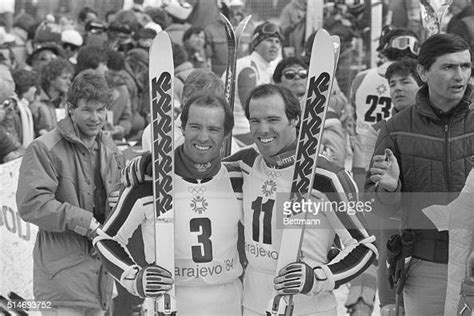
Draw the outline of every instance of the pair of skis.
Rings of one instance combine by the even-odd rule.
[[[320,147],[325,118],[332,89],[332,85],[339,55],[340,42],[338,37],[333,38],[322,28],[317,33],[313,43],[305,98],[306,102],[302,113],[295,160],[294,170],[290,195],[290,201],[297,203],[304,199],[309,199],[311,195]],[[306,227],[304,223],[300,228],[287,228],[283,230],[276,273],[290,263],[301,261],[302,255],[301,251]],[[275,291],[267,311],[267,315],[276,316],[289,316],[293,314],[294,304],[292,295],[280,295]],[[304,222],[307,220],[307,211],[304,215]]]
[[[174,72],[172,48],[170,38],[166,32],[159,32],[155,38],[150,48],[150,60],[149,69],[151,118],[153,170],[153,181],[155,236],[155,263],[171,272],[174,278],[175,265],[174,260],[174,174],[174,105],[173,100]],[[243,20],[238,26],[235,33],[228,19],[221,15],[224,22],[228,41],[228,61],[227,74],[225,82],[225,98],[232,107],[233,103],[235,84],[236,49],[241,35],[251,16]],[[177,311],[174,286],[169,292],[155,299],[146,299],[144,315],[176,315]],[[227,146],[227,154],[230,154],[230,140]]]

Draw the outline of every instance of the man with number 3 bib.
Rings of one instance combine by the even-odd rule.
[[[128,164],[125,170],[125,180],[129,186],[121,194],[113,214],[99,231],[95,243],[106,268],[118,282],[132,294],[142,297],[157,297],[175,286],[178,315],[241,315],[242,286],[239,277],[242,273],[242,268],[237,250],[238,224],[242,217],[241,192],[239,193],[240,172],[233,183],[232,171],[221,164],[220,152],[224,139],[229,136],[233,126],[233,115],[227,102],[220,97],[209,95],[196,95],[186,102],[181,116],[184,144],[176,148],[175,155],[174,207],[175,211],[175,274],[173,279],[170,272],[156,264],[154,246],[153,190],[151,178],[143,175],[151,173],[151,154],[138,157]],[[125,248],[129,239],[141,224],[145,258],[148,265],[140,266]]]

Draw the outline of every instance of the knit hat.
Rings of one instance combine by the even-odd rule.
[[[275,37],[279,38],[282,42],[283,40],[283,36],[282,38],[280,27],[272,22],[266,21],[256,27],[253,34],[250,47],[250,51],[253,51],[258,44],[268,38]]]

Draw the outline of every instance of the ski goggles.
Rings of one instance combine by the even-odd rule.
[[[269,22],[264,22],[261,26],[261,28],[257,30],[253,36],[252,41],[253,41],[260,37],[261,38],[267,38],[272,36],[276,36],[282,39],[280,27],[277,25],[273,23]]]
[[[299,80],[300,79],[306,79],[308,76],[308,71],[304,69],[301,69],[297,71],[293,70],[288,70],[283,72],[282,74],[287,80],[291,80],[296,79],[297,76]]]
[[[418,41],[415,37],[411,36],[398,36],[400,37],[395,37],[390,40],[388,46],[388,48],[392,48],[400,50],[404,50],[408,48],[413,54],[418,55],[420,50],[420,46]]]

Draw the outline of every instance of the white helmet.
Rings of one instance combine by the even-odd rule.
[[[176,18],[182,20],[186,20],[190,15],[193,9],[193,6],[189,3],[183,0],[171,0],[164,2],[164,9],[167,13]]]

